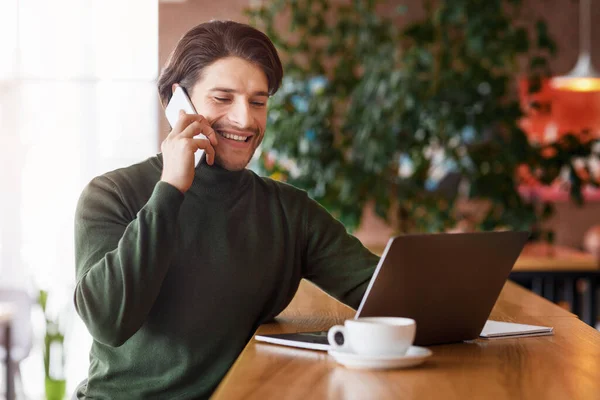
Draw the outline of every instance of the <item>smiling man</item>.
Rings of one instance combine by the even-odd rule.
[[[213,21],[193,28],[180,40],[159,79],[158,88],[162,103],[166,106],[178,84],[187,91],[198,115],[181,114],[178,122],[161,145],[161,153],[140,163],[104,174],[92,180],[82,193],[75,217],[76,271],[75,307],[93,336],[88,381],[79,385],[77,398],[110,399],[191,399],[208,398],[260,324],[273,319],[290,303],[302,278],[308,279],[338,299],[357,308],[379,259],[366,250],[344,227],[301,190],[254,174],[246,167],[263,138],[267,119],[267,101],[280,85],[283,72],[277,52],[267,36],[252,27],[234,22]],[[207,154],[196,167],[193,154],[202,148]],[[195,138],[202,132],[208,139]]]
[[[228,170],[234,171],[244,169],[249,162],[263,137],[266,124],[267,106],[269,84],[268,79],[261,67],[246,59],[235,56],[225,56],[202,69],[202,78],[193,85],[188,92],[196,109],[201,111],[199,116],[182,116],[184,125],[193,120],[198,125],[189,131],[195,133],[204,132],[210,136],[215,131],[222,139],[219,147],[216,141],[198,141],[198,148],[207,149],[210,156],[214,151],[217,164]],[[161,85],[174,77],[166,72],[161,79]],[[271,77],[272,80],[281,80],[280,75]],[[172,85],[173,92],[178,83]]]

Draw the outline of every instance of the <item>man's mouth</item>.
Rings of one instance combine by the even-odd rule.
[[[253,134],[247,133],[241,133],[237,134],[225,131],[220,130],[216,130],[217,134],[227,139],[232,140],[238,142],[246,142],[250,141],[253,136]]]

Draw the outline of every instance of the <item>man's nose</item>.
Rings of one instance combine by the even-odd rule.
[[[230,110],[229,117],[230,121],[234,124],[239,128],[248,128],[251,123],[251,116],[250,112],[249,105],[246,101],[236,101]]]

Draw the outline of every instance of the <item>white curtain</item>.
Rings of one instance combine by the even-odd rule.
[[[155,83],[158,71],[158,0],[0,0],[0,286],[24,287],[30,290],[47,289],[56,304],[64,304],[72,309],[72,292],[74,285],[73,216],[77,200],[84,186],[96,175],[140,161],[156,153],[158,149],[158,103]],[[74,317],[66,347],[68,390],[72,389],[78,379],[86,376],[90,338],[82,324]],[[31,365],[31,369],[42,373],[40,377],[24,376],[28,386],[33,385],[43,392],[43,368]]]

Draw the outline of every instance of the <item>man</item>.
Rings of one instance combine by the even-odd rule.
[[[209,397],[259,325],[276,317],[291,301],[303,277],[352,307],[358,306],[378,260],[302,190],[256,175],[245,168],[265,133],[268,97],[278,90],[283,72],[277,52],[266,35],[249,26],[233,22],[214,21],[194,27],[181,39],[157,82],[162,104],[166,106],[177,84],[187,91],[199,115],[180,114],[179,120],[161,146],[162,153],[138,164],[97,177],[84,189],[77,208],[75,225],[77,282],[74,301],[77,310],[93,337],[88,382],[78,389],[78,398],[119,399],[192,399]],[[206,158],[196,168],[193,154],[203,148]],[[202,132],[208,139],[193,139]]]

